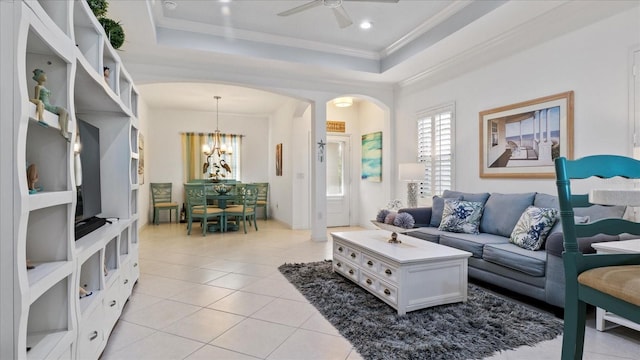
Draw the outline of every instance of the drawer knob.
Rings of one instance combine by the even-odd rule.
[[[350,256],[355,259],[356,258],[356,254],[355,253],[351,253],[351,255]]]
[[[354,272],[351,268],[349,271],[350,276],[351,275],[355,274],[354,273]]]
[[[335,265],[339,268],[342,266],[340,262],[339,262]]]
[[[372,280],[371,279],[367,279],[366,282],[369,286],[370,285],[372,284]]]
[[[128,284],[129,280],[127,279],[125,279],[124,282],[124,284]]]
[[[367,263],[368,266],[373,266],[373,263],[370,259]]]
[[[392,271],[390,269],[386,269],[385,272],[385,274],[390,275],[392,275]]]
[[[110,307],[114,307],[116,304],[116,300],[112,300],[109,305]]]
[[[389,296],[391,293],[389,289],[385,289],[384,292],[385,295]]]
[[[338,246],[338,251],[341,252],[343,252],[343,248],[340,246],[339,248]]]
[[[133,267],[137,267],[138,265],[137,261],[136,263],[134,263]]]
[[[97,331],[93,331],[89,336],[89,340],[91,341],[95,340],[98,336],[98,332]]]

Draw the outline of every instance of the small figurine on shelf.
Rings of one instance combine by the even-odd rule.
[[[36,182],[39,180],[37,166],[36,168],[35,164],[32,164],[27,167],[27,181],[29,192],[29,194],[34,194],[43,189],[40,188],[35,186]]]
[[[87,297],[92,295],[92,292],[89,292],[82,287],[79,287],[79,297],[82,298]]]
[[[103,73],[104,79],[107,84],[109,84],[110,68],[106,66],[104,67],[103,68]]]
[[[38,83],[35,88],[35,98],[30,100],[36,104],[38,120],[42,123],[43,117],[43,108],[59,116],[59,124],[62,136],[68,141],[70,141],[68,130],[68,111],[64,108],[50,104],[50,98],[51,92],[44,85],[47,79],[46,73],[40,69],[35,69],[33,72],[33,79]]]
[[[35,264],[34,266],[31,261],[28,259],[26,259],[26,266],[27,270],[30,270],[35,268]]]

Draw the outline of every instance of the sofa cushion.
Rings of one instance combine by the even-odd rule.
[[[444,190],[442,197],[445,198],[449,198],[462,197],[462,200],[476,202],[480,202],[484,205],[491,194],[487,193],[468,193],[448,190]]]
[[[626,208],[625,206],[613,206],[593,205],[589,207],[578,208],[574,208],[574,216],[588,216],[591,222],[606,218],[622,218],[625,212]]]
[[[596,252],[594,248],[591,247],[591,244],[601,242],[616,241],[620,240],[620,236],[614,235],[599,234],[591,237],[581,237],[577,239],[579,251],[584,254],[591,254]],[[562,252],[564,251],[563,238],[563,233],[557,232],[558,233],[553,233],[548,236],[546,241],[545,248],[548,255],[552,255],[558,257],[562,257]]]
[[[440,223],[441,223],[444,206],[445,197],[433,196],[432,201],[432,213],[431,215],[430,226],[439,227]],[[450,197],[449,199],[458,200],[462,200],[462,196],[458,196],[454,197]]]
[[[535,251],[541,248],[549,232],[558,219],[559,210],[554,208],[541,208],[533,206],[529,206],[521,216],[514,228],[510,238],[510,242],[524,249]]]
[[[487,244],[508,244],[508,238],[490,234],[481,233],[476,235],[474,234],[466,234],[462,233],[456,234],[454,233],[442,232],[439,239],[440,244],[462,250],[471,252],[473,257],[482,258],[483,254],[483,247]]]
[[[411,236],[412,236],[420,239],[430,241],[435,243],[439,243],[439,238],[441,234],[446,234],[446,232],[441,231],[437,228],[431,227],[420,227],[405,234]]]
[[[532,205],[536,192],[531,193],[509,194],[492,193],[486,203],[485,207],[480,225],[480,232],[503,236],[509,238],[522,213],[526,210],[528,206]]]
[[[525,249],[510,243],[505,243],[501,244],[486,244],[483,250],[483,259],[490,262],[516,270],[532,276],[545,276],[546,258],[546,253],[543,251],[533,251]]]
[[[403,208],[398,210],[398,213],[408,213],[412,215],[415,221],[414,227],[426,227],[430,226],[429,224],[432,213],[432,207],[418,207],[416,208]],[[380,222],[384,222],[379,220],[378,220]]]
[[[445,199],[445,202],[442,219],[438,230],[460,233],[464,233],[479,234],[479,226],[483,208],[482,203],[478,202],[465,201],[459,200]]]
[[[626,210],[626,206],[613,206],[593,205],[589,207],[578,207],[574,208],[574,218],[576,223],[582,223],[593,222],[605,218],[622,218]],[[562,222],[560,218],[549,233],[562,232]]]
[[[559,209],[559,204],[558,197],[554,195],[551,195],[543,193],[536,193],[533,205],[534,206],[542,208],[552,208]]]

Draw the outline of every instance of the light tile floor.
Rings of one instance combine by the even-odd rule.
[[[235,359],[239,360],[260,359],[362,359],[337,330],[278,272],[277,267],[286,262],[306,262],[330,259],[332,242],[315,242],[310,240],[310,232],[291,230],[276,222],[259,220],[259,231],[216,233],[202,237],[197,231],[187,236],[184,224],[147,225],[140,233],[140,278],[114,329],[101,358],[105,360],[120,359]],[[584,359],[597,360],[612,359],[640,359],[640,332],[619,327],[605,332],[596,332],[591,315],[587,329]],[[560,359],[561,337],[535,345],[498,353],[489,358],[495,360]],[[359,228],[335,228],[328,231],[350,231]]]

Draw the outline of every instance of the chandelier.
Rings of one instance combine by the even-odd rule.
[[[216,100],[216,130],[214,131],[212,143],[202,145],[202,153],[207,157],[203,167],[203,173],[207,173],[210,167],[212,167],[211,173],[211,177],[217,178],[220,177],[225,177],[225,174],[221,172],[222,168],[226,173],[231,173],[231,168],[225,160],[223,156],[232,154],[232,146],[228,146],[222,142],[221,132],[219,129],[219,104],[220,96],[213,96]]]

